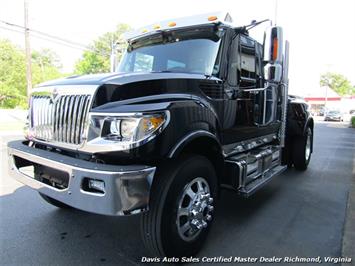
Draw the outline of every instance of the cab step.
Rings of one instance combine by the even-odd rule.
[[[283,172],[287,169],[287,166],[283,166],[279,165],[274,168],[269,170],[264,174],[260,177],[251,182],[244,187],[242,187],[238,190],[238,194],[242,196],[243,197],[247,198],[254,194],[257,191],[263,187],[270,181],[271,181],[273,177],[277,176]]]
[[[277,145],[269,145],[257,148],[244,153],[229,157],[226,161],[226,171],[228,174],[229,183],[238,194],[244,197],[249,197],[266,184],[274,177],[278,175],[288,168],[285,166],[281,165],[281,147]]]

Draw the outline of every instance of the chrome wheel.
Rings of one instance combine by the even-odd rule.
[[[212,204],[213,203],[213,199],[210,194],[210,188],[208,183],[203,177],[199,177],[194,179],[189,183],[185,186],[180,198],[178,206],[176,223],[179,235],[183,240],[188,241],[192,241],[199,235],[202,230],[208,226],[208,222],[212,220],[212,215],[214,208]]]
[[[305,157],[306,161],[308,161],[310,157],[311,151],[311,131],[312,130],[308,129],[306,143],[305,153]]]

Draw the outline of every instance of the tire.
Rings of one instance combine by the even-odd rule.
[[[73,208],[72,207],[68,205],[54,199],[39,192],[39,195],[48,203],[58,208],[67,209]]]
[[[144,245],[152,256],[161,257],[174,257],[193,256],[200,250],[206,238],[212,223],[213,210],[212,201],[216,198],[217,190],[217,180],[214,167],[208,159],[202,156],[196,155],[191,155],[169,164],[160,170],[154,179],[150,198],[149,211],[143,214],[141,220],[141,231]],[[191,197],[186,194],[190,185],[199,182],[205,186],[203,191],[207,191],[206,187],[208,184],[211,199],[208,199],[209,204],[200,215],[211,215],[205,223],[206,228],[197,229],[194,223],[192,226],[192,211],[188,212],[191,216],[179,216],[178,207],[187,204],[195,206]],[[186,231],[178,229],[185,227],[180,224],[188,225],[189,229]],[[205,206],[205,201],[199,206]],[[197,189],[193,185],[191,189]],[[186,210],[192,208],[186,207]],[[195,196],[200,192],[197,191]],[[182,232],[186,233],[185,236]],[[207,210],[207,213],[203,213]]]
[[[302,171],[306,170],[310,161],[313,143],[313,136],[312,131],[310,127],[308,127],[306,131],[306,132],[305,136],[297,137],[294,139],[292,153],[293,151],[293,163],[296,169]]]

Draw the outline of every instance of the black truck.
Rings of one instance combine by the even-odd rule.
[[[234,26],[228,13],[202,15],[163,22],[138,30],[127,35],[127,49],[115,73],[76,76],[44,83],[33,89],[30,101],[28,128],[24,140],[9,142],[8,147],[10,173],[16,179],[38,191],[42,198],[51,204],[61,208],[74,208],[98,214],[119,216],[137,214],[141,215],[141,231],[144,244],[151,254],[157,256],[192,256],[200,250],[211,226],[214,213],[214,203],[222,189],[229,189],[243,197],[249,197],[274,177],[291,167],[301,170],[307,169],[313,148],[313,121],[304,102],[288,95],[288,42],[283,42],[282,27],[270,26],[265,32],[263,45],[250,37],[249,32],[258,22],[245,26]]]

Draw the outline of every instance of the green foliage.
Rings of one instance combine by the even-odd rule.
[[[12,108],[19,105],[24,105],[26,98],[26,87],[25,56],[23,52],[18,48],[11,44],[11,42],[7,40],[0,40],[0,107],[5,107]]]
[[[340,74],[328,72],[328,73],[323,74],[321,75],[320,84],[322,86],[327,86],[336,92],[341,96],[347,95],[351,95],[355,94],[355,87],[351,85],[350,81],[344,76]]]
[[[351,125],[354,129],[355,127],[355,116],[352,116],[351,119]]]
[[[122,34],[130,30],[130,26],[126,24],[119,24],[114,32],[108,32],[104,34],[94,41],[89,47],[90,49],[84,52],[81,59],[76,63],[75,69],[75,73],[79,74],[83,74],[102,73],[110,71],[110,57],[112,44],[123,41],[122,38]],[[121,51],[117,51],[117,57],[118,59],[122,56]]]
[[[26,90],[27,86],[26,79],[26,64],[24,51],[14,45],[8,40],[0,39],[0,108],[8,108],[21,107],[23,108],[27,106],[27,95]],[[58,56],[53,52],[47,49],[39,51],[34,51],[32,55],[32,80],[33,86],[47,80],[48,80],[60,77],[63,75],[59,72],[60,62]]]

